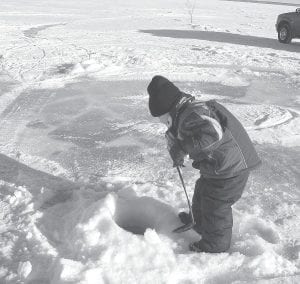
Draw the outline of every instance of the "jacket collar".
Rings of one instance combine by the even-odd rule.
[[[170,128],[170,130],[175,137],[177,137],[178,125],[178,120],[179,114],[183,112],[185,110],[189,103],[195,100],[195,97],[192,96],[188,94],[182,93],[182,97],[181,98],[175,106],[173,106],[169,113],[171,113],[170,114],[172,118],[172,125]]]

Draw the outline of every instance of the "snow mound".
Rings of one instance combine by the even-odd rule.
[[[103,198],[103,193],[97,193],[90,191],[76,193],[73,200],[64,206],[58,205],[48,210],[41,222],[42,230],[47,237],[58,249],[62,257],[59,262],[60,269],[55,268],[56,281],[78,281],[75,283],[104,283],[106,279],[110,283],[121,283],[123,278],[130,283],[137,283],[137,279],[143,279],[141,283],[150,283],[152,278],[159,282],[168,277],[177,266],[176,250],[187,250],[188,242],[199,238],[196,233],[188,232],[180,236],[171,232],[180,224],[173,208],[151,197],[137,197],[131,190],[121,190],[118,194],[110,193]]]
[[[241,104],[237,105],[229,102],[226,106],[241,122],[245,127],[253,141],[260,144],[266,143],[279,144],[287,147],[300,146],[299,129],[299,112],[295,110],[274,105],[258,104]]]
[[[287,122],[293,118],[293,114],[288,109],[281,107],[272,105],[268,105],[260,104],[262,105],[254,104],[239,104],[237,109],[236,104],[230,103],[225,104],[228,109],[234,113],[240,120],[245,127],[249,130],[257,130],[274,127],[278,126]]]
[[[53,203],[45,208],[42,202],[47,202],[49,194],[42,191],[35,195],[30,194],[26,188],[2,182],[2,191],[6,196],[0,204],[4,218],[0,228],[4,234],[0,235],[2,246],[0,257],[0,277],[8,283],[20,281],[40,283],[121,283],[125,279],[127,283],[201,283],[205,281],[212,283],[222,283],[220,275],[226,276],[232,282],[243,279],[247,274],[247,279],[252,280],[263,277],[272,277],[291,276],[298,272],[299,254],[289,258],[284,255],[293,255],[286,249],[293,249],[284,245],[275,224],[250,214],[236,212],[232,248],[228,253],[218,254],[195,254],[188,251],[188,244],[201,238],[193,231],[176,234],[171,231],[180,225],[175,209],[157,199],[144,196],[137,196],[134,190],[120,181],[107,186],[105,182],[98,190],[86,188],[75,190],[70,198],[64,202]],[[16,256],[11,253],[19,243],[23,245]],[[20,213],[17,219],[10,216],[11,211]],[[22,232],[16,233],[13,227],[22,228]],[[34,215],[33,208],[39,208]]]
[[[90,58],[90,60],[86,60],[76,64],[75,63],[70,73],[72,75],[78,76],[81,75],[85,75],[93,73],[100,71],[103,67],[95,60],[91,60]]]
[[[245,79],[231,71],[226,70],[222,72],[220,72],[220,74],[216,76],[217,81],[220,81],[222,85],[236,87],[240,87],[249,86],[249,82]]]
[[[92,251],[93,247],[97,247],[101,244],[106,243],[108,238],[111,240],[123,235],[127,238],[136,235],[142,235],[146,236],[148,231],[153,229],[153,234],[161,234],[171,239],[176,240],[178,235],[172,233],[172,230],[182,224],[178,220],[176,213],[172,207],[160,201],[150,197],[143,196],[138,198],[133,191],[125,189],[117,193],[110,193],[103,198],[103,193],[98,196],[99,200],[91,203],[91,198],[95,198],[95,194],[82,196],[81,192],[77,202],[72,204],[71,214],[67,213],[64,217],[67,228],[64,234],[72,231],[72,240],[69,244],[73,243],[72,250],[77,250],[81,247],[81,255]],[[48,232],[54,231],[51,227]],[[57,214],[57,209],[54,210]]]

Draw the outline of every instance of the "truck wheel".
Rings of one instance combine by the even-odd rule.
[[[291,30],[289,26],[290,25],[284,24],[280,26],[278,32],[278,38],[279,42],[284,43],[290,43],[292,39],[292,37]]]

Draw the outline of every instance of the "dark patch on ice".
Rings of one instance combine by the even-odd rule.
[[[84,113],[68,123],[66,123],[55,130],[50,132],[49,136],[56,139],[72,142],[82,147],[86,147],[88,148],[97,146],[97,141],[101,141],[107,142],[116,137],[118,132],[121,132],[117,129],[112,129],[107,120],[105,114],[105,112],[100,109],[95,109]]]
[[[259,4],[266,4],[273,5],[290,6],[297,6],[295,7],[299,6],[299,4],[288,2],[279,2],[271,1],[255,0],[223,0],[221,1],[234,2],[243,2]]]
[[[53,24],[43,25],[36,27],[31,28],[23,31],[23,34],[27,37],[32,38],[36,37],[39,32],[41,31],[52,27],[66,25],[65,23],[60,23],[58,24]]]
[[[224,85],[220,83],[212,82],[200,81],[196,81],[194,82],[188,82],[190,83],[182,82],[175,82],[175,83],[178,87],[184,89],[186,93],[187,92],[199,92],[204,94],[208,94],[221,96],[228,97],[232,97],[236,98],[245,96],[247,91],[248,86],[230,86]],[[201,95],[200,98],[201,100]]]
[[[53,151],[55,152],[51,153],[51,156],[57,156],[61,154],[63,152],[61,151]]]
[[[258,126],[264,122],[268,120],[269,116],[269,114],[265,114],[267,115],[263,115],[265,116],[260,119],[258,119],[253,123],[257,126]]]
[[[12,89],[12,87],[16,85],[15,83],[11,82],[1,81],[0,79],[0,96],[8,92]]]
[[[26,127],[30,128],[39,129],[47,129],[48,127],[45,123],[39,120],[34,120],[36,121],[32,121],[26,124]]]
[[[300,104],[297,100],[299,93],[297,87],[290,83],[286,83],[285,77],[281,75],[277,78],[270,78],[268,74],[260,74],[259,78],[249,76],[245,78],[249,82],[249,86],[229,86],[214,82],[199,81],[191,82],[174,82],[187,93],[195,93],[199,95],[198,99],[201,99],[201,94],[208,95],[218,95],[223,102],[228,101],[237,104],[251,104],[255,103],[268,104],[294,108],[300,106]],[[192,65],[195,66],[199,66],[199,68],[212,68],[241,69],[241,67],[224,65]],[[293,117],[292,119],[298,116],[298,114],[292,111],[290,111]],[[261,123],[264,121],[257,121],[257,123]],[[262,72],[266,72],[263,69]]]
[[[62,178],[34,169],[23,164],[13,159],[2,154],[0,154],[0,179],[13,184],[26,186],[31,193],[36,194],[36,191],[40,191],[41,188],[47,188],[53,190],[53,191],[64,192],[64,194],[73,190],[79,189],[78,185],[72,182]]]
[[[21,112],[23,119],[31,117],[32,119],[32,114],[36,113],[40,113],[41,107],[48,102],[49,102],[49,98],[54,96],[54,91],[47,89],[28,89],[22,93],[1,113],[0,117],[3,118],[8,116],[12,119],[13,118],[18,119]]]
[[[55,73],[60,74],[66,74],[70,73],[73,69],[75,65],[74,63],[64,63],[66,64],[62,64],[57,66],[56,67]]]
[[[259,103],[276,105],[282,107],[288,107],[295,108],[300,107],[300,103],[297,99],[299,96],[299,90],[297,87],[290,83],[285,82],[285,77],[272,78],[271,80],[268,76],[264,77],[261,76],[261,78],[252,80],[250,84],[247,89],[246,96],[242,98],[241,102],[247,102],[251,104],[254,102],[257,104]],[[296,117],[299,115],[292,111],[289,112],[294,116],[292,117]]]
[[[9,76],[5,74],[0,72],[0,96],[8,92],[14,87],[18,84],[18,82],[14,80],[12,80]],[[0,61],[1,59],[1,54],[0,56]]]
[[[45,113],[47,117],[48,120],[57,120],[58,117],[61,117],[62,120],[65,120],[65,116],[77,116],[84,112],[88,104],[85,99],[84,97],[78,98],[74,97],[76,98],[65,98],[59,99],[55,102],[51,103],[47,105],[43,108],[43,113]]]
[[[175,30],[159,29],[157,30],[140,30],[140,32],[151,34],[154,36],[163,37],[175,38],[182,39],[195,39],[209,41],[225,43],[241,45],[246,46],[251,46],[263,48],[270,48],[276,50],[283,50],[293,52],[300,52],[300,42],[294,42],[290,44],[283,44],[279,43],[277,39],[268,38],[237,34],[225,32],[204,31],[186,30]]]
[[[179,64],[177,65],[184,66],[189,66],[201,68],[218,68],[232,70],[235,72],[242,73],[242,69],[248,69],[253,72],[265,73],[270,74],[274,74],[278,75],[285,76],[286,74],[283,70],[274,68],[257,67],[255,67],[251,66],[251,67],[243,65],[229,64],[193,64],[188,63],[190,64]],[[195,49],[198,50],[202,50],[199,48]],[[288,57],[280,57],[282,58],[286,58]],[[299,60],[297,59],[295,58],[295,60]],[[291,59],[291,58],[287,58],[289,59]]]

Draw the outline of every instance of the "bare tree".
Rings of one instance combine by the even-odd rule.
[[[196,0],[186,0],[185,6],[186,6],[188,13],[190,16],[190,23],[192,27],[193,24],[193,16],[196,5]]]

